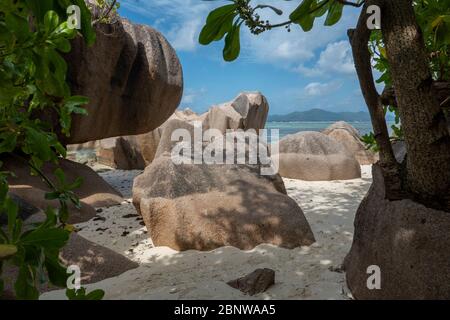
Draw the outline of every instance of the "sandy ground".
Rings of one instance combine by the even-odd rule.
[[[353,223],[355,212],[371,183],[371,166],[362,166],[362,178],[353,180],[322,182],[310,182],[288,179],[284,179],[288,194],[298,202],[311,226],[316,238],[317,242],[310,247],[304,247],[288,250],[265,244],[259,246],[250,251],[244,251],[231,247],[224,247],[208,252],[190,251],[178,252],[166,247],[154,247],[141,218],[137,214],[130,200],[125,201],[122,205],[110,208],[103,208],[96,218],[88,222],[77,225],[80,235],[124,255],[140,264],[138,268],[127,272],[119,276],[86,286],[89,289],[100,288],[106,291],[105,299],[350,299],[351,296],[345,283],[345,276],[340,268],[344,258],[350,249],[353,233]],[[227,281],[246,275],[256,269],[266,267],[276,271],[276,284],[264,293],[251,297],[245,295],[227,285]],[[141,172],[138,171],[102,170],[101,174],[105,180],[123,193],[126,198],[130,197],[133,178]],[[43,295],[40,299],[53,299],[64,298],[64,291],[54,291]]]

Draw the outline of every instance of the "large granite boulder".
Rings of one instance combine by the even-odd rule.
[[[110,278],[118,276],[127,271],[138,267],[139,264],[130,260],[124,256],[107,248],[94,243],[82,237],[75,233],[72,233],[66,245],[60,252],[60,261],[65,266],[76,265],[80,267],[81,275],[81,285],[89,284],[101,281]],[[3,296],[0,296],[0,300],[5,299],[15,299],[14,290],[14,283],[18,276],[19,272],[18,268],[10,264],[6,264],[3,269],[4,289]],[[49,291],[61,289],[47,282],[38,286],[38,289],[41,294]]]
[[[104,139],[100,140],[96,152],[96,158],[98,163],[117,169],[125,170],[140,169],[144,169],[146,165],[146,161],[144,159],[138,144],[138,139],[133,136],[129,136],[134,138],[122,137],[117,137]]]
[[[84,284],[94,283],[99,281],[117,276],[127,271],[138,267],[139,264],[130,260],[124,256],[114,251],[90,241],[82,237],[75,233],[72,233],[67,244],[61,251],[60,256],[62,263],[67,266],[76,265],[80,267],[81,275],[81,283]]]
[[[183,128],[192,135],[193,126],[179,120],[172,120],[164,132],[155,158],[151,165],[146,168],[143,174],[135,178],[133,188],[133,203],[143,217],[154,244],[158,246],[167,246],[177,250],[210,250],[223,246],[233,246],[245,250],[250,249],[262,243],[269,243],[283,247],[290,248],[312,244],[315,240],[309,225],[297,203],[287,196],[283,182],[279,175],[261,175],[262,164],[213,164],[186,162],[182,163],[174,161],[172,149],[177,142],[171,141],[171,128]],[[192,160],[195,154],[183,155],[184,160]],[[202,151],[210,145],[205,141],[201,146]]]
[[[148,133],[137,135],[103,139],[94,144],[96,147],[96,158],[99,163],[118,169],[127,170],[137,169],[142,170],[153,161],[163,131],[167,123],[171,120],[175,119],[188,122],[197,121],[201,121],[199,116],[189,108],[181,111],[177,111],[160,127]]]
[[[332,138],[343,144],[346,149],[353,154],[358,161],[362,165],[369,165],[375,163],[377,160],[377,155],[371,151],[367,149],[361,139],[359,132],[352,126],[344,121],[340,121],[333,124],[323,131],[323,133]]]
[[[280,167],[279,172],[281,176],[288,178],[312,181],[353,179],[361,177],[361,169],[359,164],[351,152],[350,152],[340,143],[322,133],[316,132],[300,132],[300,133],[289,135],[280,140],[279,145],[279,155]]]
[[[302,212],[294,200],[277,190],[275,183],[252,168],[244,165],[203,165],[188,164],[174,165],[170,157],[163,156],[158,158],[147,168],[143,174],[135,179],[133,190],[134,202],[141,212],[154,244],[158,246],[167,246],[177,250],[210,250],[223,246],[234,246],[243,250],[249,250],[262,243],[269,243],[283,247],[290,248],[312,244],[315,240],[309,225]]]
[[[72,44],[72,51],[66,56],[69,66],[68,79],[74,95],[81,95],[89,97],[88,116],[73,115],[71,136],[65,141],[69,144],[81,143],[110,137],[141,134],[149,132],[157,128],[169,118],[178,106],[182,96],[183,80],[181,65],[174,50],[163,36],[157,31],[149,26],[133,24],[123,18],[113,24],[99,24],[96,28],[97,39],[93,46],[88,47],[81,38],[75,39]]]
[[[345,266],[347,283],[353,295],[357,299],[450,299],[450,213],[430,209],[411,200],[392,201],[386,200],[384,179],[378,166],[373,165],[373,183],[368,193],[358,209],[354,223],[355,229],[354,239],[350,252],[345,260]],[[367,271],[368,267],[374,265],[380,267],[381,289],[368,289],[367,282],[370,275]]]
[[[151,163],[155,157],[161,136],[167,124],[171,120],[180,120],[188,123],[197,122],[202,124],[203,130],[212,129],[217,129],[224,133],[229,129],[235,130],[240,129],[245,130],[254,129],[256,130],[264,128],[267,118],[269,107],[267,100],[260,92],[248,93],[242,93],[232,101],[218,106],[211,107],[208,112],[199,115],[189,109],[176,111],[167,121],[155,130],[143,134],[110,138],[84,144],[70,146],[71,151],[74,153],[74,158],[87,162],[92,158],[92,148],[96,149],[96,155],[95,159],[100,163],[118,169],[128,170],[137,169],[143,169]]]
[[[73,205],[69,204],[70,216],[69,223],[77,223],[87,221],[96,215],[95,207],[107,207],[120,204],[123,200],[121,194],[104,181],[97,173],[88,167],[78,163],[62,159],[59,162],[59,167],[64,171],[67,182],[72,182],[80,176],[83,180],[83,184],[74,191],[81,201],[81,209],[77,209]],[[30,176],[30,168],[24,163],[20,162],[13,158],[2,159],[4,163],[2,170],[14,172],[15,176],[8,178],[10,193],[17,196],[38,209],[45,210],[48,206],[59,207],[59,202],[56,200],[45,200],[45,194],[51,191],[47,184],[43,182],[39,176]],[[53,171],[57,168],[54,164],[45,164],[42,169],[43,173],[54,183],[57,181]]]
[[[224,132],[228,129],[241,129],[245,130],[252,129],[258,130],[264,128],[268,115],[269,109],[269,105],[266,98],[260,92],[244,92],[234,99],[233,101],[216,106],[211,107],[209,111],[206,113],[202,124],[205,130],[213,128]]]

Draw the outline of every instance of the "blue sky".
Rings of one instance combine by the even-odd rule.
[[[206,111],[210,106],[231,100],[242,91],[260,91],[268,98],[271,114],[280,114],[317,108],[333,111],[366,111],[354,69],[351,53],[346,34],[346,30],[355,26],[359,10],[345,7],[343,19],[333,27],[323,27],[323,20],[317,20],[312,31],[305,33],[296,25],[289,34],[285,29],[274,30],[258,36],[251,35],[244,27],[241,36],[241,54],[238,60],[231,63],[223,61],[222,55],[223,41],[207,46],[198,45],[198,35],[209,11],[225,2],[220,0],[212,2],[197,0],[121,0],[120,14],[133,22],[147,24],[161,31],[176,50],[183,66],[185,87],[181,108],[188,107],[198,112]],[[258,0],[254,3],[269,3],[283,9],[285,16],[279,17],[267,10],[262,16],[274,22],[284,21],[289,13],[298,5],[299,1],[266,0],[262,1]]]

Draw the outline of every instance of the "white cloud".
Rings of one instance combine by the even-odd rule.
[[[198,89],[187,88],[184,93],[183,96],[181,103],[182,106],[191,106],[200,98],[205,95],[207,91],[206,88],[202,88]]]
[[[308,77],[320,76],[324,76],[338,74],[351,75],[355,74],[355,70],[350,45],[348,41],[340,41],[328,44],[326,48],[322,51],[318,60],[314,67],[310,68],[306,67],[302,64],[295,68],[294,70]]]
[[[283,28],[275,29],[256,36],[251,34],[246,27],[242,26],[241,43],[241,60],[264,63],[271,63],[291,69],[295,65],[300,65],[314,58],[317,50],[323,48],[329,43],[342,37],[349,27],[354,27],[357,19],[353,11],[347,11],[340,23],[332,27],[323,27],[323,18],[316,20],[314,29],[309,32],[304,32],[296,25],[291,26],[292,32],[288,32]],[[214,8],[227,3],[227,1],[173,0],[153,0],[149,1],[139,0],[122,0],[121,5],[126,9],[152,19],[155,27],[162,31],[177,50],[188,51],[194,51],[199,47],[198,36],[209,12]],[[280,17],[271,10],[260,10],[261,19],[270,20],[273,24],[288,20],[288,16],[298,5],[298,1],[277,1],[273,4],[285,13]],[[262,0],[253,0],[254,5],[266,2]]]
[[[343,86],[339,83],[337,82],[323,83],[317,82],[313,82],[304,87],[304,94],[307,96],[311,97],[320,96],[322,97],[330,94],[336,91]]]
[[[175,49],[185,51],[194,51],[198,46],[198,35],[210,9],[218,5],[219,2],[213,3],[196,0],[152,0],[148,1],[140,0],[121,0],[121,7],[145,17],[152,19],[155,22],[153,26],[163,32]]]

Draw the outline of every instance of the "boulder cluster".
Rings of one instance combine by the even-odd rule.
[[[310,181],[321,181],[355,179],[361,177],[361,165],[375,164],[378,156],[365,148],[357,130],[345,122],[335,123],[322,132],[302,132],[286,136],[269,144],[259,142],[258,146],[279,159],[279,171],[269,175],[261,175],[261,169],[268,165],[259,158],[253,163],[216,163],[174,162],[172,151],[176,143],[170,138],[175,130],[182,129],[192,135],[200,124],[203,130],[213,129],[222,134],[229,132],[247,132],[249,137],[256,136],[265,126],[269,111],[268,100],[260,92],[243,92],[232,101],[211,107],[206,113],[198,114],[189,109],[177,110],[183,93],[183,76],[181,66],[174,50],[161,34],[151,27],[133,24],[121,18],[116,23],[97,25],[97,41],[93,47],[86,47],[80,38],[73,41],[73,50],[65,57],[69,63],[68,77],[73,94],[89,96],[88,117],[73,116],[71,136],[65,140],[73,160],[61,159],[58,165],[65,173],[68,182],[82,176],[84,183],[75,192],[81,201],[81,209],[70,207],[70,223],[84,222],[94,217],[98,208],[120,205],[124,198],[86,164],[93,161],[117,169],[142,171],[133,183],[133,204],[143,220],[154,245],[165,246],[181,251],[194,249],[204,251],[224,246],[233,246],[245,251],[263,243],[289,248],[312,245],[316,239],[298,203],[288,196],[282,177]],[[374,183],[359,208],[356,216],[354,242],[344,264],[348,285],[356,299],[450,299],[450,242],[448,213],[428,209],[412,200],[388,201],[385,196],[384,179],[376,163],[373,167]],[[60,258],[66,265],[77,264],[83,268],[83,281],[89,283],[115,276],[138,266],[123,256],[73,233]],[[27,165],[12,157],[2,159],[4,170],[16,173],[9,180],[10,194],[19,205],[19,214],[28,224],[45,219],[43,212],[48,206],[58,207],[60,203],[44,198],[51,188],[39,177],[30,175]],[[232,281],[230,285],[250,294],[264,291],[274,283],[274,271],[267,269],[259,269],[248,276]],[[381,290],[371,290],[367,284],[369,266],[377,266],[382,272]],[[52,182],[56,181],[56,164],[47,164],[41,170]],[[202,153],[218,141],[202,139],[199,149]],[[401,145],[395,145],[398,160],[406,158],[406,149]],[[245,160],[249,159],[250,150],[256,147],[246,140]],[[9,268],[4,270],[11,280],[18,270]],[[5,283],[6,292],[11,289],[11,283]],[[182,154],[185,160],[194,156]],[[220,154],[228,152],[221,147]],[[189,145],[196,149],[192,140]]]

